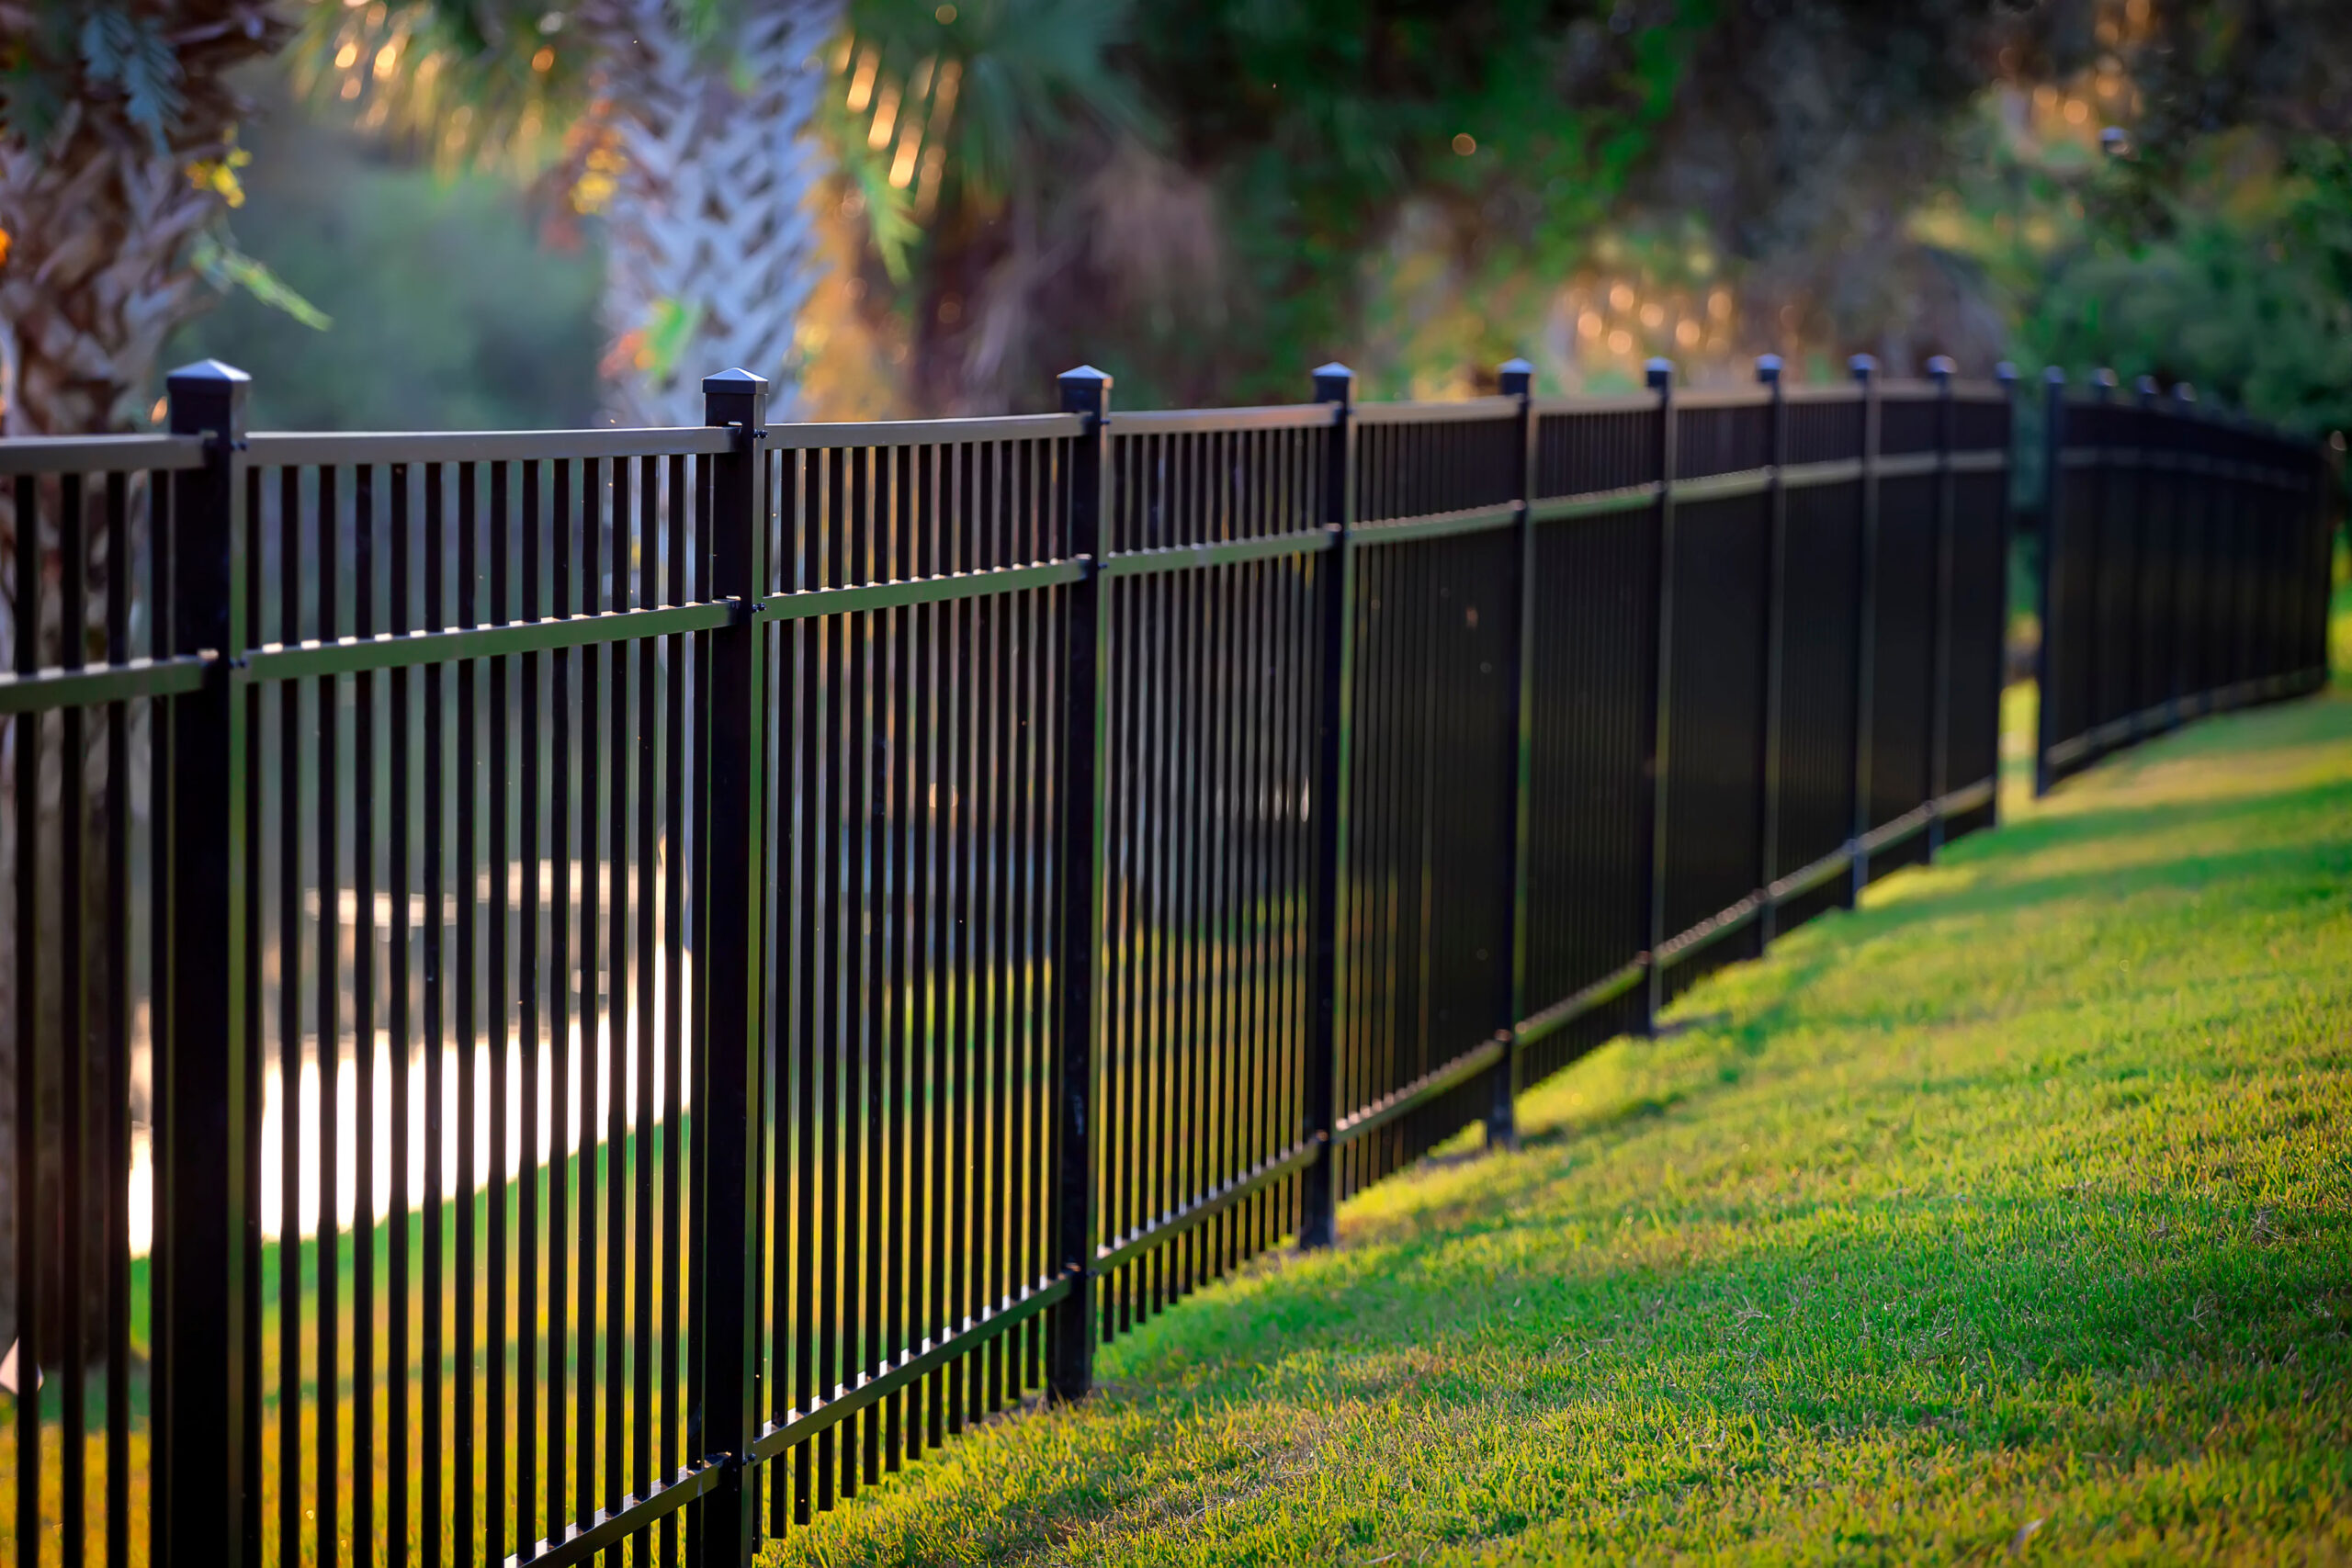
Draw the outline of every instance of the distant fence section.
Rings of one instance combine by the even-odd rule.
[[[2146,378],[2127,397],[2105,372],[2075,395],[2055,372],[2046,381],[2049,488],[2041,586],[2036,792],[2108,755],[2199,715],[2316,691],[2327,679],[2328,579],[2335,475],[2327,450],[2240,418],[2204,411],[2185,386],[2165,395]]]
[[[1680,394],[1662,362],[1638,395],[1549,399],[1515,361],[1498,396],[1448,403],[1363,403],[1335,365],[1298,407],[1114,412],[1107,376],[1070,371],[1057,414],[897,424],[769,425],[757,377],[713,377],[707,428],[442,435],[246,434],[243,376],[209,363],[173,376],[167,435],[0,443],[14,568],[15,673],[2,679],[7,1146],[0,1164],[0,1497],[21,1563],[748,1562],[753,1548],[1034,1393],[1084,1393],[1095,1347],[1286,1237],[1328,1246],[1339,1201],[1473,1123],[1509,1143],[1518,1089],[1656,1012],[1690,981],[1995,818],[2011,389],[1956,379],[1784,389],[1769,359],[1753,390]],[[2267,696],[2309,684],[2320,569],[2309,455],[2166,409],[2064,410],[2044,753],[2105,745],[2220,689]]]

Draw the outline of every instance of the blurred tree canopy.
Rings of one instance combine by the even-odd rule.
[[[238,240],[331,321],[322,332],[247,294],[233,295],[176,333],[164,356],[166,365],[215,356],[254,372],[251,419],[256,429],[481,429],[588,426],[603,403],[598,366],[605,348],[594,317],[604,267],[596,225],[551,244],[529,202],[518,202],[512,181],[489,172],[436,173],[349,129],[303,113],[276,81],[254,86],[262,112],[237,220]]]
[[[1979,372],[1997,357],[2194,381],[2211,396],[2313,429],[2344,423],[2352,182],[2341,147],[2352,111],[2352,39],[2332,0],[288,0],[303,23],[294,57],[316,98],[421,162],[529,180],[550,235],[606,235],[601,320],[582,330],[567,284],[504,323],[601,339],[606,382],[688,385],[739,337],[820,417],[1040,407],[1059,367],[1086,359],[1114,372],[1125,405],[1295,399],[1307,365],[1344,356],[1375,394],[1475,390],[1502,356],[1526,353],[1551,388],[1629,386],[1649,355],[1671,355],[1696,382],[1745,380],[1755,353],[1779,352],[1800,377],[1834,377],[1858,349],[1905,375],[1939,352]],[[253,224],[252,249],[343,321],[434,256],[388,231],[344,251],[345,281]],[[751,268],[722,248],[747,232],[769,237]]]
[[[2312,426],[2344,423],[2346,188],[2336,142],[2352,105],[2352,44],[2326,0],[1929,0],[1896,7],[1851,0],[1494,0],[1473,8],[1407,0],[1204,0],[1135,10],[1110,55],[1136,104],[1124,124],[1076,117],[1058,126],[1011,182],[946,177],[922,200],[907,264],[885,268],[868,249],[848,290],[861,348],[891,365],[889,404],[936,412],[1039,404],[1057,367],[1085,359],[1113,368],[1129,404],[1296,398],[1306,365],[1346,356],[1375,392],[1471,390],[1509,353],[1526,353],[1554,387],[1630,386],[1649,355],[1671,355],[1698,381],[1745,379],[1753,355],[1770,349],[1817,378],[1865,350],[1900,375],[1945,352],[1981,374],[1998,356],[2188,378],[2259,413]],[[904,0],[857,0],[849,15],[859,62],[843,85],[853,101],[869,57],[884,82],[912,80],[937,32],[965,27],[985,1],[933,28]],[[2126,156],[2099,152],[2106,127],[2124,130]]]

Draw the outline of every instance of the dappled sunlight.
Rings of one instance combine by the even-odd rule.
[[[2054,1556],[2304,1542],[2319,1556],[2346,1546],[2336,1440],[2347,1418],[2352,1192],[2352,702],[2217,717],[2069,784],[2071,802],[1905,874],[1681,998],[1659,1039],[1614,1041],[1521,1098],[1521,1153],[1431,1159],[1347,1205],[1335,1253],[1264,1260],[1105,1351],[1101,1399],[1008,1421],[775,1548],[775,1561],[1621,1561],[1629,1556],[1815,1557],[1825,1539],[1892,1559],[2000,1555],[2023,1530]]]

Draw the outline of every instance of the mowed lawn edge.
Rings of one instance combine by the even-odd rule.
[[[1478,1155],[1473,1136],[1348,1205],[1335,1252],[1271,1258],[1102,1351],[1098,1397],[994,1423],[769,1549],[772,1563],[1788,1561],[2352,1561],[2352,689],[2203,722],[2081,776],[1996,833],[1970,840],[1684,998],[1665,1039],[1612,1043],[1524,1097],[1522,1152]]]

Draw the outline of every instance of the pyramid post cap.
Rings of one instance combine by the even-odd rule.
[[[1948,355],[1939,355],[1929,358],[1926,364],[1926,369],[1931,378],[1948,378],[1957,375],[1956,360]]]
[[[1781,379],[1784,367],[1782,358],[1775,354],[1767,353],[1758,355],[1755,364],[1755,373],[1758,382],[1765,384],[1777,384]]]
[[[1098,383],[1104,386],[1111,386],[1114,380],[1111,375],[1090,365],[1080,365],[1059,373],[1057,380],[1063,383]]]
[[[1878,363],[1873,355],[1865,353],[1851,355],[1849,360],[1849,374],[1856,379],[1868,380],[1874,376],[1878,368]]]
[[[1335,360],[1315,368],[1310,374],[1317,379],[1336,378],[1354,379],[1356,373],[1350,367]]]
[[[1996,365],[1994,374],[1996,380],[2007,384],[2013,384],[2018,379],[2018,369],[2013,362],[2003,360]]]
[[[721,395],[732,393],[752,393],[765,390],[769,384],[766,378],[739,366],[707,377],[702,380],[701,387],[705,395]]]
[[[1674,373],[1674,363],[1669,359],[1661,356],[1650,358],[1645,364],[1645,383],[1652,389],[1663,389],[1670,385]]]
[[[215,358],[206,358],[168,372],[166,378],[167,387],[185,382],[193,384],[210,383],[239,385],[250,383],[251,378],[247,373]]]
[[[1523,357],[1516,356],[1505,361],[1498,367],[1500,374],[1521,374],[1532,375],[1534,368],[1531,363]]]

